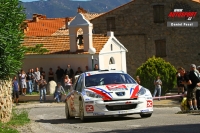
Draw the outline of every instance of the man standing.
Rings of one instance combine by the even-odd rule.
[[[74,75],[74,72],[70,65],[68,63],[67,68],[65,71],[65,75],[68,75],[70,79],[72,79]]]
[[[41,74],[40,79],[38,83],[40,91],[40,103],[47,101],[46,100],[46,87],[47,83],[45,79],[44,80],[42,75]],[[44,99],[43,100],[43,98],[44,98]]]
[[[38,92],[39,92],[39,87],[38,83],[40,79],[40,72],[38,67],[36,67],[36,71],[34,72],[35,78],[35,91]]]
[[[178,71],[181,75],[182,76],[184,77],[184,82],[183,80],[181,84],[188,85],[187,96],[187,98],[190,110],[198,110],[197,106],[196,97],[196,86],[200,86],[200,84],[195,74],[196,69],[196,65],[195,64],[191,64],[190,69],[190,71],[188,75],[186,74],[185,69],[181,67],[177,69],[179,70]]]
[[[20,105],[18,104],[19,94],[19,86],[16,76],[15,76],[13,80],[13,102],[14,104],[14,99],[16,99],[16,105]]]
[[[200,109],[200,89],[197,89],[196,93],[197,105],[198,109]],[[198,73],[200,73],[200,66],[197,67]],[[199,86],[198,88],[200,88]],[[200,77],[200,74],[199,75]]]
[[[57,82],[61,82],[62,86],[64,83],[64,78],[63,80],[64,72],[64,71],[59,65],[57,71],[56,69]]]

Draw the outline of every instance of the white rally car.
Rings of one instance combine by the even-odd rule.
[[[122,71],[92,71],[83,73],[79,76],[75,82],[71,91],[66,97],[65,107],[66,119],[78,117],[83,121],[87,118],[91,117],[104,116],[112,116],[123,115],[140,114],[141,117],[150,117],[153,112],[153,99],[151,94],[149,90],[143,87],[136,83],[136,82],[131,76],[126,73]]]

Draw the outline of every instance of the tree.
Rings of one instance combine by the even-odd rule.
[[[171,63],[165,61],[165,60],[161,58],[157,58],[153,56],[153,57],[148,59],[144,64],[137,69],[136,74],[137,75],[139,75],[141,82],[142,86],[146,87],[147,88],[153,93],[155,87],[154,86],[154,82],[155,78],[159,75],[161,77],[162,83],[162,94],[166,93],[168,90],[174,88],[176,84],[176,76],[175,76],[177,71],[174,66],[170,64]]]
[[[20,27],[22,23],[25,19],[26,17],[24,11],[24,9],[19,1],[20,0],[0,0],[0,104],[0,121],[3,122],[7,122],[9,121],[11,117],[12,107],[12,99],[11,95],[12,87],[12,78],[18,71],[21,67],[22,63],[21,61],[24,57],[25,49],[21,47],[23,47],[21,42],[22,42],[24,35],[23,31]]]

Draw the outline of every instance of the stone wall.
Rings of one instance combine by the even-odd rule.
[[[12,84],[11,80],[0,80],[0,122],[8,122],[10,120],[12,112],[12,94],[11,96],[12,92]]]
[[[189,70],[189,65],[194,62],[196,65],[200,65],[200,55],[197,54],[200,53],[200,36],[200,27],[189,28],[179,27],[177,28],[173,27],[167,27],[167,21],[173,21],[168,16],[172,8],[172,5],[176,2],[184,1],[186,3],[191,6],[192,9],[196,9],[199,14],[200,12],[200,3],[194,2],[190,0],[137,0],[130,2],[125,5],[115,9],[95,19],[91,20],[93,24],[95,33],[107,33],[107,28],[106,17],[115,17],[115,21],[116,29],[114,33],[117,39],[128,49],[127,58],[127,70],[133,77],[137,68],[149,58],[156,54],[155,45],[155,40],[162,39],[166,39],[166,50],[167,56],[162,58],[169,62],[176,67],[182,66],[187,70]],[[154,23],[153,18],[153,4],[165,4],[165,23]],[[198,13],[194,20],[200,24],[200,17]],[[176,19],[176,21],[184,21],[186,20],[180,19]]]

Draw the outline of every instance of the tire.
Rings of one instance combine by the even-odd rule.
[[[69,113],[69,110],[67,102],[65,104],[65,109],[66,119],[69,120],[67,119],[72,119],[76,117],[71,117]]]
[[[140,114],[141,118],[146,118],[151,117],[152,114]]]
[[[83,102],[81,101],[79,101],[79,116],[81,121],[84,122],[86,121],[86,119],[84,115],[84,111]]]

